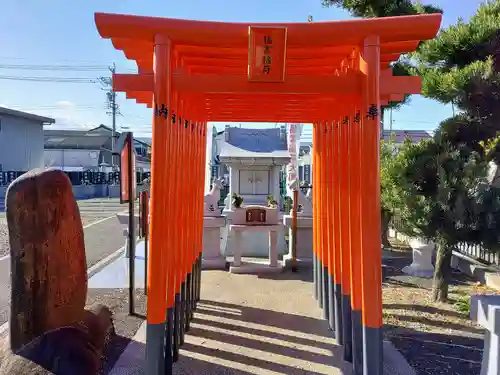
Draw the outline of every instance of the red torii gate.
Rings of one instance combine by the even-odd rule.
[[[389,65],[404,53],[414,51],[420,41],[435,37],[441,22],[440,14],[331,22],[258,24],[197,21],[96,13],[95,17],[100,36],[111,39],[114,46],[138,64],[138,75],[115,74],[113,78],[113,90],[125,92],[127,97],[156,110],[153,118],[151,238],[148,270],[148,299],[147,374],[157,374],[171,371],[184,333],[184,322],[188,324],[199,296],[201,244],[203,228],[203,205],[205,128],[208,121],[252,121],[313,123],[313,154],[315,293],[340,344],[344,345],[346,359],[352,361],[355,374],[378,375],[382,373],[382,317],[379,158],[380,127],[378,115],[381,105],[402,100],[405,94],[420,94],[420,79],[416,77],[393,77]],[[193,183],[185,193],[194,198],[181,205],[178,199],[184,180]],[[191,161],[191,168],[185,169],[179,162],[184,159]],[[166,323],[167,349],[164,345]]]

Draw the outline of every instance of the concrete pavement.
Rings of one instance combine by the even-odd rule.
[[[174,365],[174,375],[207,374],[227,375],[246,374],[273,375],[323,374],[328,375],[352,375],[352,366],[341,359],[343,350],[335,344],[333,336],[311,292],[311,268],[303,267],[297,275],[289,272],[273,275],[239,275],[221,271],[203,271],[201,301],[181,349],[179,362]],[[144,374],[145,348],[145,322],[137,331],[130,342],[109,372],[110,375],[132,374],[137,375]],[[128,260],[122,256],[89,279],[89,289],[104,290],[122,290],[128,287]],[[404,359],[389,342],[384,342],[384,375],[416,375]],[[135,264],[137,289],[142,290],[144,283],[144,252],[143,243],[138,243]]]

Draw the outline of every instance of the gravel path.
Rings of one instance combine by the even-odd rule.
[[[465,313],[458,312],[454,305],[454,300],[462,296],[466,296],[476,293],[477,283],[461,274],[456,274],[450,289],[451,304],[434,304],[430,299],[432,280],[408,276],[400,271],[403,267],[411,263],[411,253],[394,252],[394,258],[384,260],[387,272],[383,290],[384,312],[384,327],[385,335],[404,356],[416,371],[418,375],[449,375],[480,374],[483,343],[483,331],[473,324]]]
[[[4,212],[0,212],[0,258],[8,253],[9,249],[9,244],[8,233],[6,217]]]

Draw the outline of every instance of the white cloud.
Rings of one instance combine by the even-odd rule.
[[[75,104],[69,101],[59,101],[55,103],[56,106],[61,107],[67,108],[76,106],[75,105]]]
[[[51,125],[49,129],[64,129],[68,130],[72,129],[77,130],[81,130],[90,129],[99,125],[91,122],[82,122],[78,120],[71,116],[54,116],[55,121],[56,120],[55,124]]]
[[[83,120],[80,115],[75,109],[76,105],[72,102],[64,100],[55,102],[55,109],[49,110],[50,114],[56,121],[50,128],[51,129],[81,130],[89,129],[97,126],[94,122],[90,121]]]

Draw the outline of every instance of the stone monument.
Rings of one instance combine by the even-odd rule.
[[[7,190],[6,199],[6,210],[10,244],[12,293],[11,300],[10,333],[11,348],[15,350],[37,337],[50,330],[75,323],[83,319],[87,290],[87,274],[83,228],[78,207],[74,198],[69,178],[60,170],[32,170],[14,180]]]
[[[105,341],[112,331],[111,312],[102,306],[92,310],[85,310],[87,291],[87,276],[83,229],[78,207],[73,195],[71,182],[64,172],[54,169],[35,169],[14,180],[7,190],[6,206],[10,245],[11,273],[11,301],[9,347],[1,361],[0,374],[32,374],[35,364],[44,363],[45,372],[35,372],[41,374],[51,374],[57,363],[66,361],[69,367],[65,371],[56,373],[78,374],[78,368],[86,365],[77,361],[72,365],[68,363],[78,350],[70,355],[65,349],[79,341],[70,334],[61,334],[60,329],[77,329],[87,334],[79,346],[82,359],[87,346],[94,346],[94,361],[100,362]]]

